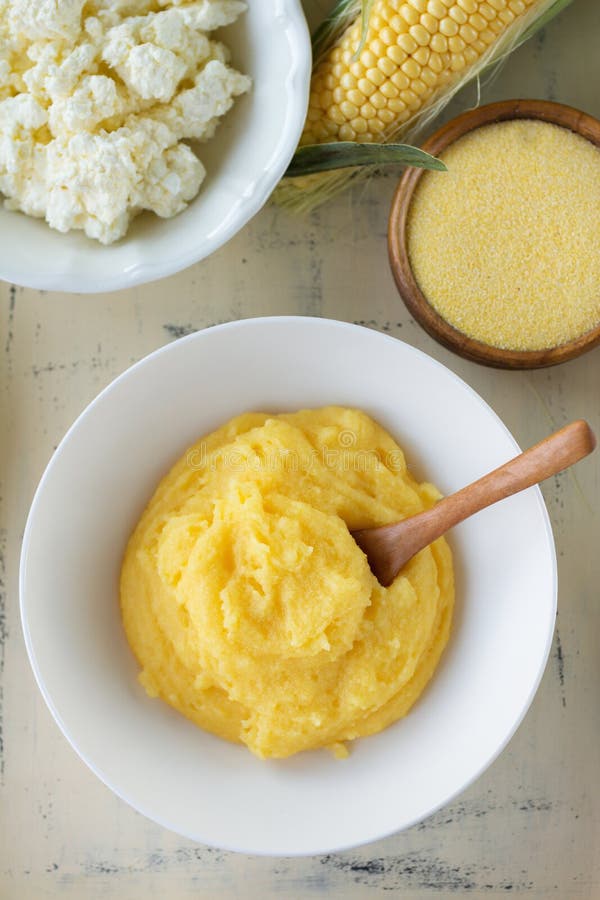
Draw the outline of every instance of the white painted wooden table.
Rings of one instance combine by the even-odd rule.
[[[18,556],[25,519],[35,486],[55,446],[78,413],[115,375],[151,350],[189,331],[234,318],[279,313],[320,315],[364,323],[419,346],[461,375],[496,409],[523,446],[572,418],[585,415],[600,432],[600,350],[556,369],[527,374],[487,370],[461,360],[435,345],[411,320],[396,293],[387,264],[385,237],[387,212],[396,177],[392,174],[302,220],[269,206],[236,239],[209,260],[161,283],[115,294],[83,297],[41,293],[0,284],[0,797],[0,896],[3,900],[144,898],[215,900],[324,897],[341,898],[401,897],[406,900],[459,896],[482,898],[513,896],[597,900],[600,896],[600,738],[599,457],[593,458],[543,487],[557,538],[560,572],[559,614],[554,645],[542,686],[521,728],[499,760],[460,799],[419,826],[374,845],[343,854],[295,860],[247,858],[194,845],[145,820],[110,793],[82,764],[58,731],[35,686],[22,639],[18,613]],[[576,0],[572,8],[514,56],[494,83],[483,88],[483,101],[521,96],[556,98],[600,116],[600,2]],[[306,0],[307,13],[313,20],[328,7],[328,0]],[[475,101],[472,89],[452,105],[453,113]]]

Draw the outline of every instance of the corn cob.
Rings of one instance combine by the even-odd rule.
[[[362,4],[363,19],[359,0],[338,0],[339,17],[334,11],[327,21],[328,34],[317,33],[316,52],[307,117],[293,171],[301,174],[304,159],[315,170],[312,146],[334,142],[354,142],[362,144],[387,143],[407,135],[414,138],[417,124],[422,125],[436,115],[458,89],[489,65],[500,60],[557,12],[571,0],[373,0]],[[284,180],[276,198],[284,204],[299,209],[310,209],[345,185],[354,170]],[[347,153],[348,166],[352,164],[352,152]],[[348,27],[339,27],[350,20]]]

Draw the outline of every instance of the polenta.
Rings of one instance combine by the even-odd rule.
[[[342,756],[346,741],[377,732],[407,713],[431,677],[449,636],[454,595],[452,558],[444,538],[419,553],[386,590],[376,580],[349,530],[394,521],[428,508],[440,497],[433,485],[417,483],[409,473],[401,450],[391,437],[362,411],[330,407],[280,415],[245,413],[191,447],[162,480],[128,543],[121,575],[121,608],[126,635],[142,669],[140,679],[149,695],[162,698],[202,728],[231,741],[243,742],[259,757],[284,757],[309,748],[329,747]]]

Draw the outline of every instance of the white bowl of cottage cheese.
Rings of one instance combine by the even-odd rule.
[[[305,118],[311,65],[310,40],[299,0],[103,0],[0,0],[0,279],[39,289],[78,292],[111,291],[162,278],[196,263],[224,244],[262,207],[283,174],[297,144]]]

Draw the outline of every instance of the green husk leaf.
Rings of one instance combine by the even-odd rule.
[[[386,144],[347,142],[333,142],[304,146],[297,151],[286,173],[290,177],[304,176],[320,172],[341,169],[350,167],[375,166],[394,164],[446,172],[446,167],[442,161],[420,149],[407,144],[390,143]]]
[[[317,61],[323,53],[333,46],[349,24],[356,20],[358,13],[357,0],[337,0],[328,15],[313,33],[312,42],[313,60]]]
[[[353,59],[356,60],[363,49],[365,44],[368,32],[370,16],[372,11],[374,0],[362,0],[361,17],[361,38],[358,46],[354,54]]]

